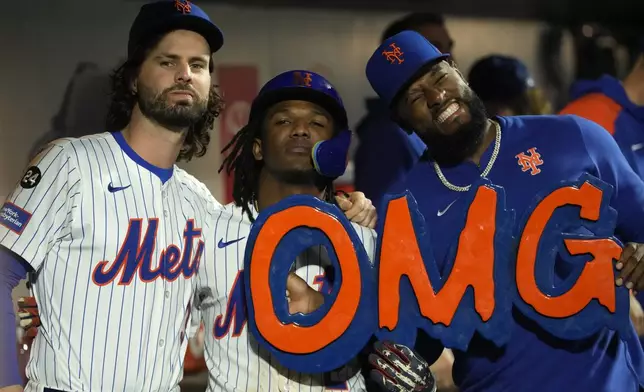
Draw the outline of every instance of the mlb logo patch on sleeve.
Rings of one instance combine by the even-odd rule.
[[[31,218],[32,214],[26,211],[21,208],[10,202],[5,202],[5,203],[0,210],[0,224],[4,226],[17,234],[21,234],[24,229]]]

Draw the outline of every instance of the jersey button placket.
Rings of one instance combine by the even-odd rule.
[[[169,216],[167,207],[168,201],[168,188],[170,181],[169,181],[161,185],[161,195],[160,206],[163,211],[163,218],[161,219],[162,234],[167,243],[167,228],[171,226],[168,221],[168,216]],[[162,279],[162,282],[164,297],[166,300],[169,296],[168,283],[166,279]],[[160,260],[160,267],[162,271],[167,272],[167,261],[165,257]],[[169,245],[165,242],[164,249]],[[161,341],[159,345],[162,347]]]

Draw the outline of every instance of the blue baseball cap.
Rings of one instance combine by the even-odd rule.
[[[249,121],[253,121],[263,114],[269,107],[279,102],[287,100],[302,100],[312,102],[319,105],[329,112],[339,127],[347,127],[348,121],[346,111],[343,103],[336,89],[332,86],[330,82],[322,76],[314,72],[305,70],[291,70],[280,74],[274,77],[263,86],[251,105],[251,109]]]
[[[214,24],[203,10],[188,0],[162,0],[143,5],[133,23],[130,30],[128,45],[128,57],[132,57],[140,47],[144,46],[150,38],[156,35],[175,30],[188,30],[193,31],[203,36],[210,46],[211,54],[217,51],[223,46],[223,32]]]
[[[373,89],[390,108],[399,93],[409,86],[412,82],[420,76],[428,64],[433,64],[450,56],[442,53],[422,35],[414,31],[403,31],[384,41],[373,54],[367,63],[366,72],[367,77]]]
[[[514,99],[523,94],[529,89],[535,86],[534,81],[526,65],[516,58],[502,55],[492,55],[479,59],[472,67],[468,75],[468,83],[475,93],[484,101],[492,101],[503,102]]]

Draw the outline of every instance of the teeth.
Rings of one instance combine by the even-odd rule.
[[[445,121],[453,114],[458,110],[459,106],[457,103],[452,103],[441,113],[440,114],[437,119],[438,122],[441,123]]]

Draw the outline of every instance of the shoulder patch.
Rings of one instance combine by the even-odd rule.
[[[15,233],[19,235],[21,234],[31,218],[32,214],[25,210],[12,203],[7,201],[0,209],[0,225],[4,226]]]
[[[20,186],[25,189],[29,189],[33,188],[37,186],[41,180],[42,176],[40,169],[36,166],[32,166],[27,169],[20,182]]]

